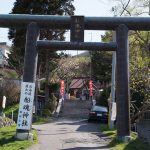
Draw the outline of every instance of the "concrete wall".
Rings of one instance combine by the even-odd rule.
[[[150,144],[150,120],[141,120],[137,123],[137,127],[138,137],[142,139]]]

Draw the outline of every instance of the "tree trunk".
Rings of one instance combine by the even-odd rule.
[[[49,57],[48,52],[47,50],[46,59],[46,65],[45,78],[46,78],[45,85],[45,102],[48,102],[49,98],[49,76],[50,72],[49,63]]]

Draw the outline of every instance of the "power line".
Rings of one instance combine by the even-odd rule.
[[[102,0],[98,0],[99,2],[105,4],[103,5],[108,5],[108,0],[107,2]]]

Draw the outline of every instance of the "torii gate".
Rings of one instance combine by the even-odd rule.
[[[8,15],[0,15],[0,27],[12,28],[23,27],[27,26],[27,30],[25,50],[24,67],[23,82],[30,84],[25,86],[33,87],[29,90],[33,90],[32,95],[30,92],[31,100],[34,93],[34,85],[36,78],[37,65],[38,55],[38,48],[42,47],[45,48],[50,48],[70,50],[93,50],[112,51],[116,51],[116,60],[117,68],[116,75],[117,73],[116,84],[116,90],[117,112],[117,135],[119,140],[123,141],[127,139],[130,135],[130,113],[129,109],[130,103],[129,78],[129,56],[128,33],[129,30],[150,30],[150,17],[84,17],[84,30],[116,30],[116,42],[105,43],[95,42],[85,42],[81,41],[69,42],[38,41],[40,28],[61,29],[71,29],[72,21],[72,17],[68,16],[61,16],[39,15],[30,15],[16,14],[14,15],[10,14]],[[29,119],[29,127],[27,128],[22,127],[22,128],[17,127],[17,137],[27,139],[29,132],[31,128],[31,116]],[[18,119],[20,115],[20,117],[26,119],[32,113],[33,102],[24,108],[30,112],[29,114],[19,114]],[[27,104],[30,100],[30,98],[24,97]],[[28,122],[23,121],[22,125],[26,126]],[[20,103],[20,109],[22,107]],[[21,110],[19,113],[23,113]]]

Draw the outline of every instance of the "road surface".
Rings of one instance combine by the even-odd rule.
[[[87,120],[78,120],[68,119],[64,119],[60,118],[62,119],[55,120],[50,123],[45,124],[41,125],[35,125],[32,127],[38,130],[38,135],[39,143],[35,145],[26,150],[108,150],[110,149],[106,146],[109,140],[105,137],[101,136],[103,135],[99,133],[100,125],[101,124],[95,123],[88,123]]]

